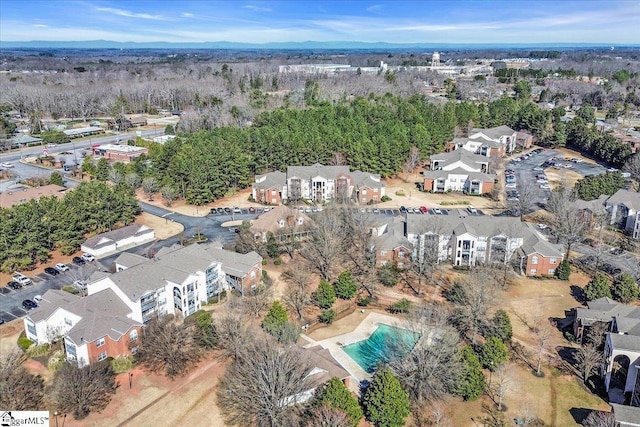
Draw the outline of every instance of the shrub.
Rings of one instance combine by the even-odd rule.
[[[614,282],[612,289],[612,295],[614,299],[622,303],[629,303],[638,299],[639,294],[639,290],[638,285],[630,275],[623,273],[618,276]]]
[[[381,197],[381,202],[385,202],[393,200],[389,197],[390,196],[385,195]]]
[[[276,336],[281,332],[288,320],[288,314],[285,308],[281,304],[278,300],[274,301],[269,310],[262,323],[262,327],[271,335]]]
[[[499,337],[489,337],[481,348],[479,357],[483,367],[495,372],[498,367],[506,362],[508,358],[508,351],[507,347]]]
[[[398,274],[398,270],[396,266],[392,264],[387,264],[379,269],[377,274],[379,279],[384,286],[391,287],[395,286],[398,282],[399,279]]]
[[[469,201],[463,200],[455,200],[453,201],[444,201],[439,204],[442,206],[462,205],[469,205],[470,203]]]
[[[34,357],[43,356],[47,354],[50,350],[51,349],[51,345],[47,343],[39,345],[33,345],[28,348],[26,352],[27,356],[30,357]]]
[[[388,309],[389,312],[394,313],[407,313],[413,304],[408,300],[404,298],[403,298],[391,305]]]
[[[62,351],[58,350],[49,358],[47,365],[48,370],[52,372],[55,372],[59,370],[63,365],[66,361],[66,359],[65,355]]]
[[[362,297],[357,300],[357,305],[360,306],[364,307],[369,305],[371,302],[371,298],[369,297]]]
[[[395,193],[396,196],[405,196],[405,194],[403,190],[397,190]]]
[[[18,339],[18,343],[19,347],[26,351],[27,350],[31,347],[34,343],[25,336],[20,336]]]
[[[318,407],[326,404],[333,408],[343,411],[348,417],[351,423],[352,427],[356,427],[360,425],[360,420],[364,417],[358,401],[353,395],[349,389],[344,385],[342,381],[335,377],[333,377],[323,386],[317,390],[311,404],[312,407]]]
[[[262,261],[262,265],[266,265],[268,264],[268,260],[267,258],[263,258]]]
[[[334,321],[336,316],[336,312],[332,309],[325,309],[327,310],[323,310],[319,317],[319,319],[321,322],[326,324],[330,324]]]
[[[481,369],[481,364],[479,359],[471,347],[467,345],[460,350],[460,357],[463,367],[458,378],[458,382],[456,386],[455,394],[461,397],[465,400],[476,400],[482,393],[486,384],[484,375]]]
[[[134,363],[133,357],[129,356],[121,356],[114,358],[111,362],[111,367],[113,371],[117,374],[129,371],[133,367]]]
[[[80,291],[74,287],[69,285],[63,287],[62,290],[72,294],[76,295],[80,293]]]
[[[282,264],[282,260],[279,256],[274,259],[274,265],[278,266]]]
[[[600,298],[607,297],[611,297],[611,283],[607,276],[603,272],[598,272],[594,278],[585,286],[584,291],[586,297],[588,301],[592,301]]]
[[[409,414],[409,395],[402,387],[397,378],[387,369],[383,369],[375,374],[364,394],[362,401],[366,418],[376,426],[393,427],[400,427],[405,425],[405,419]]]

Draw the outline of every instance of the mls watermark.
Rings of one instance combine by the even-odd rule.
[[[35,426],[42,427],[50,427],[49,415],[48,411],[0,411],[0,427],[12,427],[16,426],[21,427]]]

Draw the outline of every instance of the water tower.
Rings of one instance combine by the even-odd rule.
[[[439,52],[434,52],[432,55],[431,67],[436,67],[440,66],[440,56]]]

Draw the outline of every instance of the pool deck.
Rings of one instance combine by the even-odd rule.
[[[343,368],[349,372],[355,381],[350,381],[350,389],[359,394],[360,381],[371,379],[372,375],[368,373],[349,356],[341,347],[349,344],[368,339],[377,328],[379,324],[384,324],[399,327],[406,327],[406,321],[385,314],[374,312],[370,312],[353,331],[322,340],[318,341],[314,341],[306,337],[304,338],[312,341],[310,346],[318,344],[329,350],[332,356],[341,364]]]

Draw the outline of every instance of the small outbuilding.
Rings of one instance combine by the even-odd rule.
[[[113,253],[149,242],[155,240],[155,231],[146,225],[134,224],[94,236],[86,240],[81,246],[81,250],[86,253],[96,256],[101,256]]]

